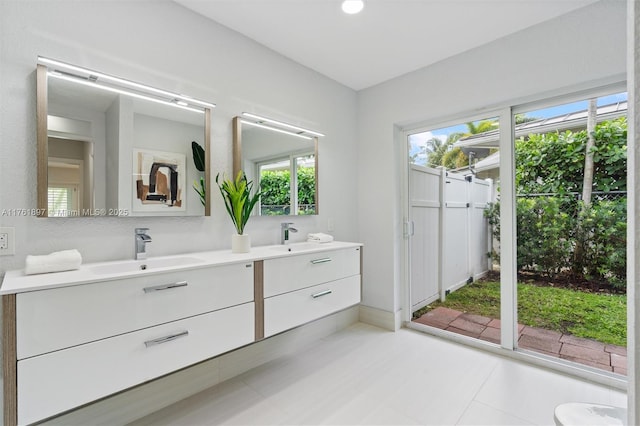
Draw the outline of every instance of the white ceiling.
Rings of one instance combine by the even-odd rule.
[[[597,0],[365,0],[365,9],[359,15],[346,15],[340,9],[341,0],[173,0],[184,6],[242,34],[287,57],[356,90],[363,89],[426,66],[590,4]]]

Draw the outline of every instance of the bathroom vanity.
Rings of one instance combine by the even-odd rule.
[[[205,252],[135,261],[108,262],[82,265],[79,270],[48,274],[25,276],[23,271],[7,271],[1,288],[3,317],[4,425],[31,424],[195,364],[360,303],[362,248],[358,243],[333,242],[324,244],[311,243],[258,247],[246,254],[233,254],[229,251]]]

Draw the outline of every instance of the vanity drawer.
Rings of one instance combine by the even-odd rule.
[[[16,299],[17,333],[17,358],[21,359],[184,318],[248,302],[253,301],[253,263],[238,264],[149,275],[104,282],[23,293],[18,294]]]
[[[350,277],[280,295],[265,299],[264,304],[264,316],[265,338],[278,333],[314,320],[354,305],[360,302],[360,290],[361,286],[360,275]]]
[[[264,298],[280,294],[347,277],[360,274],[360,247],[291,256],[273,259],[264,260]]]
[[[241,305],[75,347],[31,358],[18,362],[18,424],[29,424],[160,376],[250,343],[254,340],[254,302]],[[172,339],[161,340],[169,336],[180,336]]]

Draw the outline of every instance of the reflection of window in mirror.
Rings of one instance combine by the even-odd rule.
[[[79,216],[93,208],[92,185],[92,143],[85,141],[50,137],[48,143],[48,208],[49,216],[60,217]]]
[[[315,214],[316,210],[315,199],[315,154],[300,154],[282,158],[274,159],[257,164],[260,190],[262,193],[259,211],[261,215],[269,216],[278,215],[304,215]]]

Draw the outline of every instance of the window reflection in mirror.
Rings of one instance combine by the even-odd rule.
[[[315,179],[315,157],[313,153],[302,155],[295,155],[291,157],[259,164],[259,185],[262,195],[260,201],[260,215],[311,215],[316,214],[315,193],[316,184]]]
[[[261,123],[257,126],[236,116],[234,120],[234,175],[241,169],[246,175],[248,180],[253,181],[262,193],[258,208],[254,209],[254,214],[269,216],[312,215],[318,214],[317,193],[317,138],[273,129]]]

